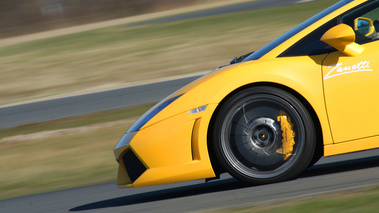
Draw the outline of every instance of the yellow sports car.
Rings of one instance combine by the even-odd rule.
[[[208,179],[217,178],[222,172],[227,172],[237,179],[253,184],[270,183],[294,178],[307,168],[311,166],[322,156],[328,156],[370,149],[379,148],[379,94],[379,51],[379,0],[342,0],[296,27],[256,52],[234,59],[230,65],[222,67],[179,90],[159,103],[147,112],[129,129],[116,146],[114,152],[119,165],[117,183],[119,187],[136,187],[198,179]]]

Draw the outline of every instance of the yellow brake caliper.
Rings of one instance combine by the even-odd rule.
[[[293,149],[294,144],[295,146],[294,136],[295,138],[295,133],[293,130],[293,124],[292,124],[290,119],[286,113],[282,110],[281,109],[280,114],[277,118],[278,122],[280,122],[280,124],[282,132],[282,138],[283,136],[282,143],[282,148],[278,149],[277,152],[283,154],[283,159],[286,160],[289,158],[292,153]]]

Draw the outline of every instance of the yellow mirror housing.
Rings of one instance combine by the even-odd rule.
[[[364,47],[356,43],[355,42],[355,34],[352,28],[349,26],[345,24],[340,24],[330,29],[322,36],[320,40],[326,43],[340,51],[348,56],[355,56],[359,55],[364,51]]]

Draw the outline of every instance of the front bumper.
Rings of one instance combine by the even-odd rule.
[[[215,177],[209,158],[206,140],[207,140],[207,132],[210,115],[203,113],[192,114],[186,112],[162,121],[142,129],[137,132],[129,132],[125,134],[117,145],[114,151],[116,158],[119,163],[117,182],[118,187],[137,187],[191,180]],[[207,106],[215,108],[217,106]]]

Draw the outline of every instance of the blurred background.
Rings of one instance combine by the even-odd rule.
[[[184,75],[203,74],[230,62],[232,58],[257,50],[261,47],[310,17],[330,6],[339,0],[318,0],[305,3],[240,12],[151,24],[137,24],[143,21],[225,5],[231,5],[243,2],[253,2],[253,0],[1,0],[0,8],[0,108],[27,102],[31,102],[112,89],[170,78],[179,78]],[[0,129],[0,200],[14,197],[107,182],[116,181],[117,167],[113,153],[113,148],[124,133],[137,118],[155,104],[153,102],[141,105],[37,123],[29,123],[9,128]],[[40,106],[38,110],[45,112],[47,106]],[[3,116],[0,111],[0,123]],[[143,19],[139,15],[146,15]],[[153,16],[157,12],[163,12]]]
[[[126,0],[2,0],[0,3],[0,37],[7,37],[24,34],[65,27],[94,22],[130,16],[182,7],[203,3],[212,2],[212,0]]]
[[[13,117],[24,118],[15,110],[19,104],[34,102],[123,87],[148,81],[152,82],[159,81],[163,78],[176,78],[181,75],[208,71],[230,62],[231,58],[247,53],[262,45],[291,26],[280,26],[267,37],[267,28],[257,22],[266,11],[255,13],[249,12],[173,21],[154,24],[137,25],[142,21],[220,6],[242,2],[250,2],[248,0],[78,0],[0,0],[0,123],[7,123],[4,113],[11,112]],[[59,119],[54,119],[55,115],[48,115],[48,122],[28,122],[7,128],[0,128],[0,199],[112,181],[116,179],[117,167],[113,153],[115,144],[134,121],[154,104],[154,101],[141,105]],[[37,117],[49,111],[49,106],[42,104],[23,109]]]

